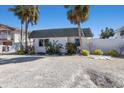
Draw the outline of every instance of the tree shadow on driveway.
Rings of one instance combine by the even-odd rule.
[[[30,56],[32,57],[20,57],[8,59],[3,58],[5,59],[1,58],[0,59],[0,65],[9,64],[20,63],[27,62],[31,62],[45,57],[34,57]]]

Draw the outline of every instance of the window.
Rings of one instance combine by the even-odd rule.
[[[47,45],[48,45],[49,41],[49,39],[44,39],[44,44]]]
[[[39,41],[39,45],[40,47],[43,46],[43,40],[41,38]]]
[[[75,42],[76,46],[80,46],[80,42],[79,39],[75,39]]]
[[[47,45],[49,43],[49,39],[40,39],[39,41],[39,45],[40,47],[43,46]]]

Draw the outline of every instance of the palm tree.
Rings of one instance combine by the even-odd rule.
[[[39,19],[39,7],[34,5],[20,5],[18,6],[16,6],[16,8],[13,8],[9,10],[14,11],[15,15],[17,15],[21,20],[22,25],[24,22],[25,24],[25,53],[28,53],[28,39],[27,41],[28,37],[28,26],[30,22],[32,25],[38,24],[37,23]],[[18,8],[19,7],[19,10]]]
[[[67,13],[67,17],[70,21],[72,24],[76,24],[78,27],[78,32],[80,43],[80,52],[81,52],[83,48],[83,44],[81,36],[82,36],[83,32],[82,33],[81,35],[81,29],[80,24],[84,22],[88,19],[89,11],[89,6],[87,5],[68,5],[64,7],[68,9]]]
[[[37,23],[39,19],[39,10],[38,6],[33,5],[35,6],[31,5],[29,6],[24,6],[25,8],[25,14],[24,12],[25,20],[25,51],[27,54],[28,50],[28,39],[27,41],[28,37],[28,26],[30,22],[32,25],[37,24]]]
[[[24,14],[23,16],[24,11],[24,7],[21,5],[17,5],[12,8],[9,8],[9,11],[12,11],[16,17],[17,16],[20,20],[21,26],[21,48],[23,48],[22,40],[23,38],[23,30],[24,18]]]

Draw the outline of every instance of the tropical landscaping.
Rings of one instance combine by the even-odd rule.
[[[28,26],[30,22],[32,25],[36,25],[39,18],[39,10],[38,6],[32,6],[34,5],[30,6],[18,5],[17,6],[13,6],[15,7],[8,9],[14,13],[14,15],[18,17],[20,21],[21,27],[21,47],[19,51],[18,49],[18,54],[34,54],[33,47],[32,50],[30,46],[28,46]],[[79,5],[75,6],[63,6],[68,9],[67,13],[67,17],[70,21],[72,24],[76,24],[78,27],[78,31],[80,43],[80,53],[81,53],[83,49],[83,45],[82,41],[83,42],[81,37],[81,33],[80,29],[81,31],[80,25],[81,23],[86,21],[88,18],[89,12],[89,8],[91,8],[87,5],[81,6],[82,5]],[[58,53],[56,52],[58,50],[59,53],[59,47],[60,49],[59,45],[53,46],[51,44],[46,45],[48,46],[49,45],[50,47],[49,51],[48,49],[47,48],[47,52],[50,51],[50,49],[53,54],[55,53],[53,52]],[[22,36],[23,30],[23,26],[25,23],[25,47],[23,46],[22,42],[23,34]],[[72,44],[73,46],[71,47],[69,47],[73,50],[70,50],[68,47],[69,45],[67,44],[68,54],[72,53],[70,54],[76,53],[76,46],[74,50],[73,47],[74,45]],[[74,51],[72,52],[68,53],[70,52],[69,51]],[[29,49],[28,51],[28,47],[30,47]],[[58,49],[55,49],[56,47]],[[53,50],[57,50],[55,51]]]
[[[13,6],[15,7],[8,9],[14,13],[14,15],[18,17],[20,21],[21,25],[21,49],[19,50],[19,54],[24,54],[28,54],[28,26],[31,22],[31,25],[36,25],[39,18],[39,10],[38,6],[33,5],[35,6],[32,5],[28,6],[23,5],[16,5],[18,6]],[[25,49],[24,46],[22,44],[22,40],[23,26],[25,23]],[[32,49],[31,50],[32,52]],[[23,52],[24,50],[24,53]]]
[[[62,7],[65,7],[67,10],[67,19],[73,24],[77,25],[78,31],[79,40],[80,44],[80,46],[78,49],[77,46],[76,47],[75,43],[68,43],[66,44],[66,48],[67,52],[64,55],[80,54],[85,56],[89,56],[90,54],[95,55],[109,55],[115,57],[117,57],[122,54],[117,51],[118,50],[111,49],[104,53],[105,52],[101,49],[97,48],[91,51],[87,49],[83,48],[83,41],[81,37],[83,37],[80,35],[84,34],[81,32],[81,26],[80,28],[81,23],[83,23],[88,20],[90,6],[86,5],[81,5],[73,6],[72,6],[67,5]],[[21,37],[20,48],[17,52],[17,54],[22,55],[26,54],[33,55],[31,54],[36,54],[33,46],[29,46],[28,43],[28,36],[29,38],[28,29],[28,25],[31,24],[32,26],[37,24],[38,20],[39,20],[39,16],[40,10],[38,6],[34,6],[32,5],[30,6],[18,5],[9,9],[9,11],[13,12],[15,16],[17,16],[20,21],[21,27]],[[45,44],[46,48],[46,53],[50,55],[61,55],[60,49],[61,50],[63,48],[61,43],[57,44],[57,41],[53,41],[53,43],[49,42],[48,42]],[[106,31],[102,30],[101,29],[101,33],[100,38],[104,39],[108,38],[107,39],[115,34],[114,30],[111,28],[106,27],[105,30]],[[22,44],[23,40],[21,39],[24,37],[23,35],[23,31],[25,31],[25,44],[24,45]],[[24,30],[23,25],[25,25],[25,29]],[[123,47],[120,48],[123,50]]]

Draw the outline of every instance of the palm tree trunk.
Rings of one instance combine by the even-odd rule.
[[[26,17],[26,22],[25,27],[26,25],[25,30],[25,52],[27,55],[28,51],[28,39],[27,41],[28,35],[28,17]]]
[[[83,44],[81,32],[80,23],[78,23],[78,32],[80,44],[80,54],[82,52],[83,48]]]
[[[22,45],[23,39],[22,41],[23,36],[22,38],[23,32],[23,23],[21,23],[21,48],[23,48],[23,43]]]

